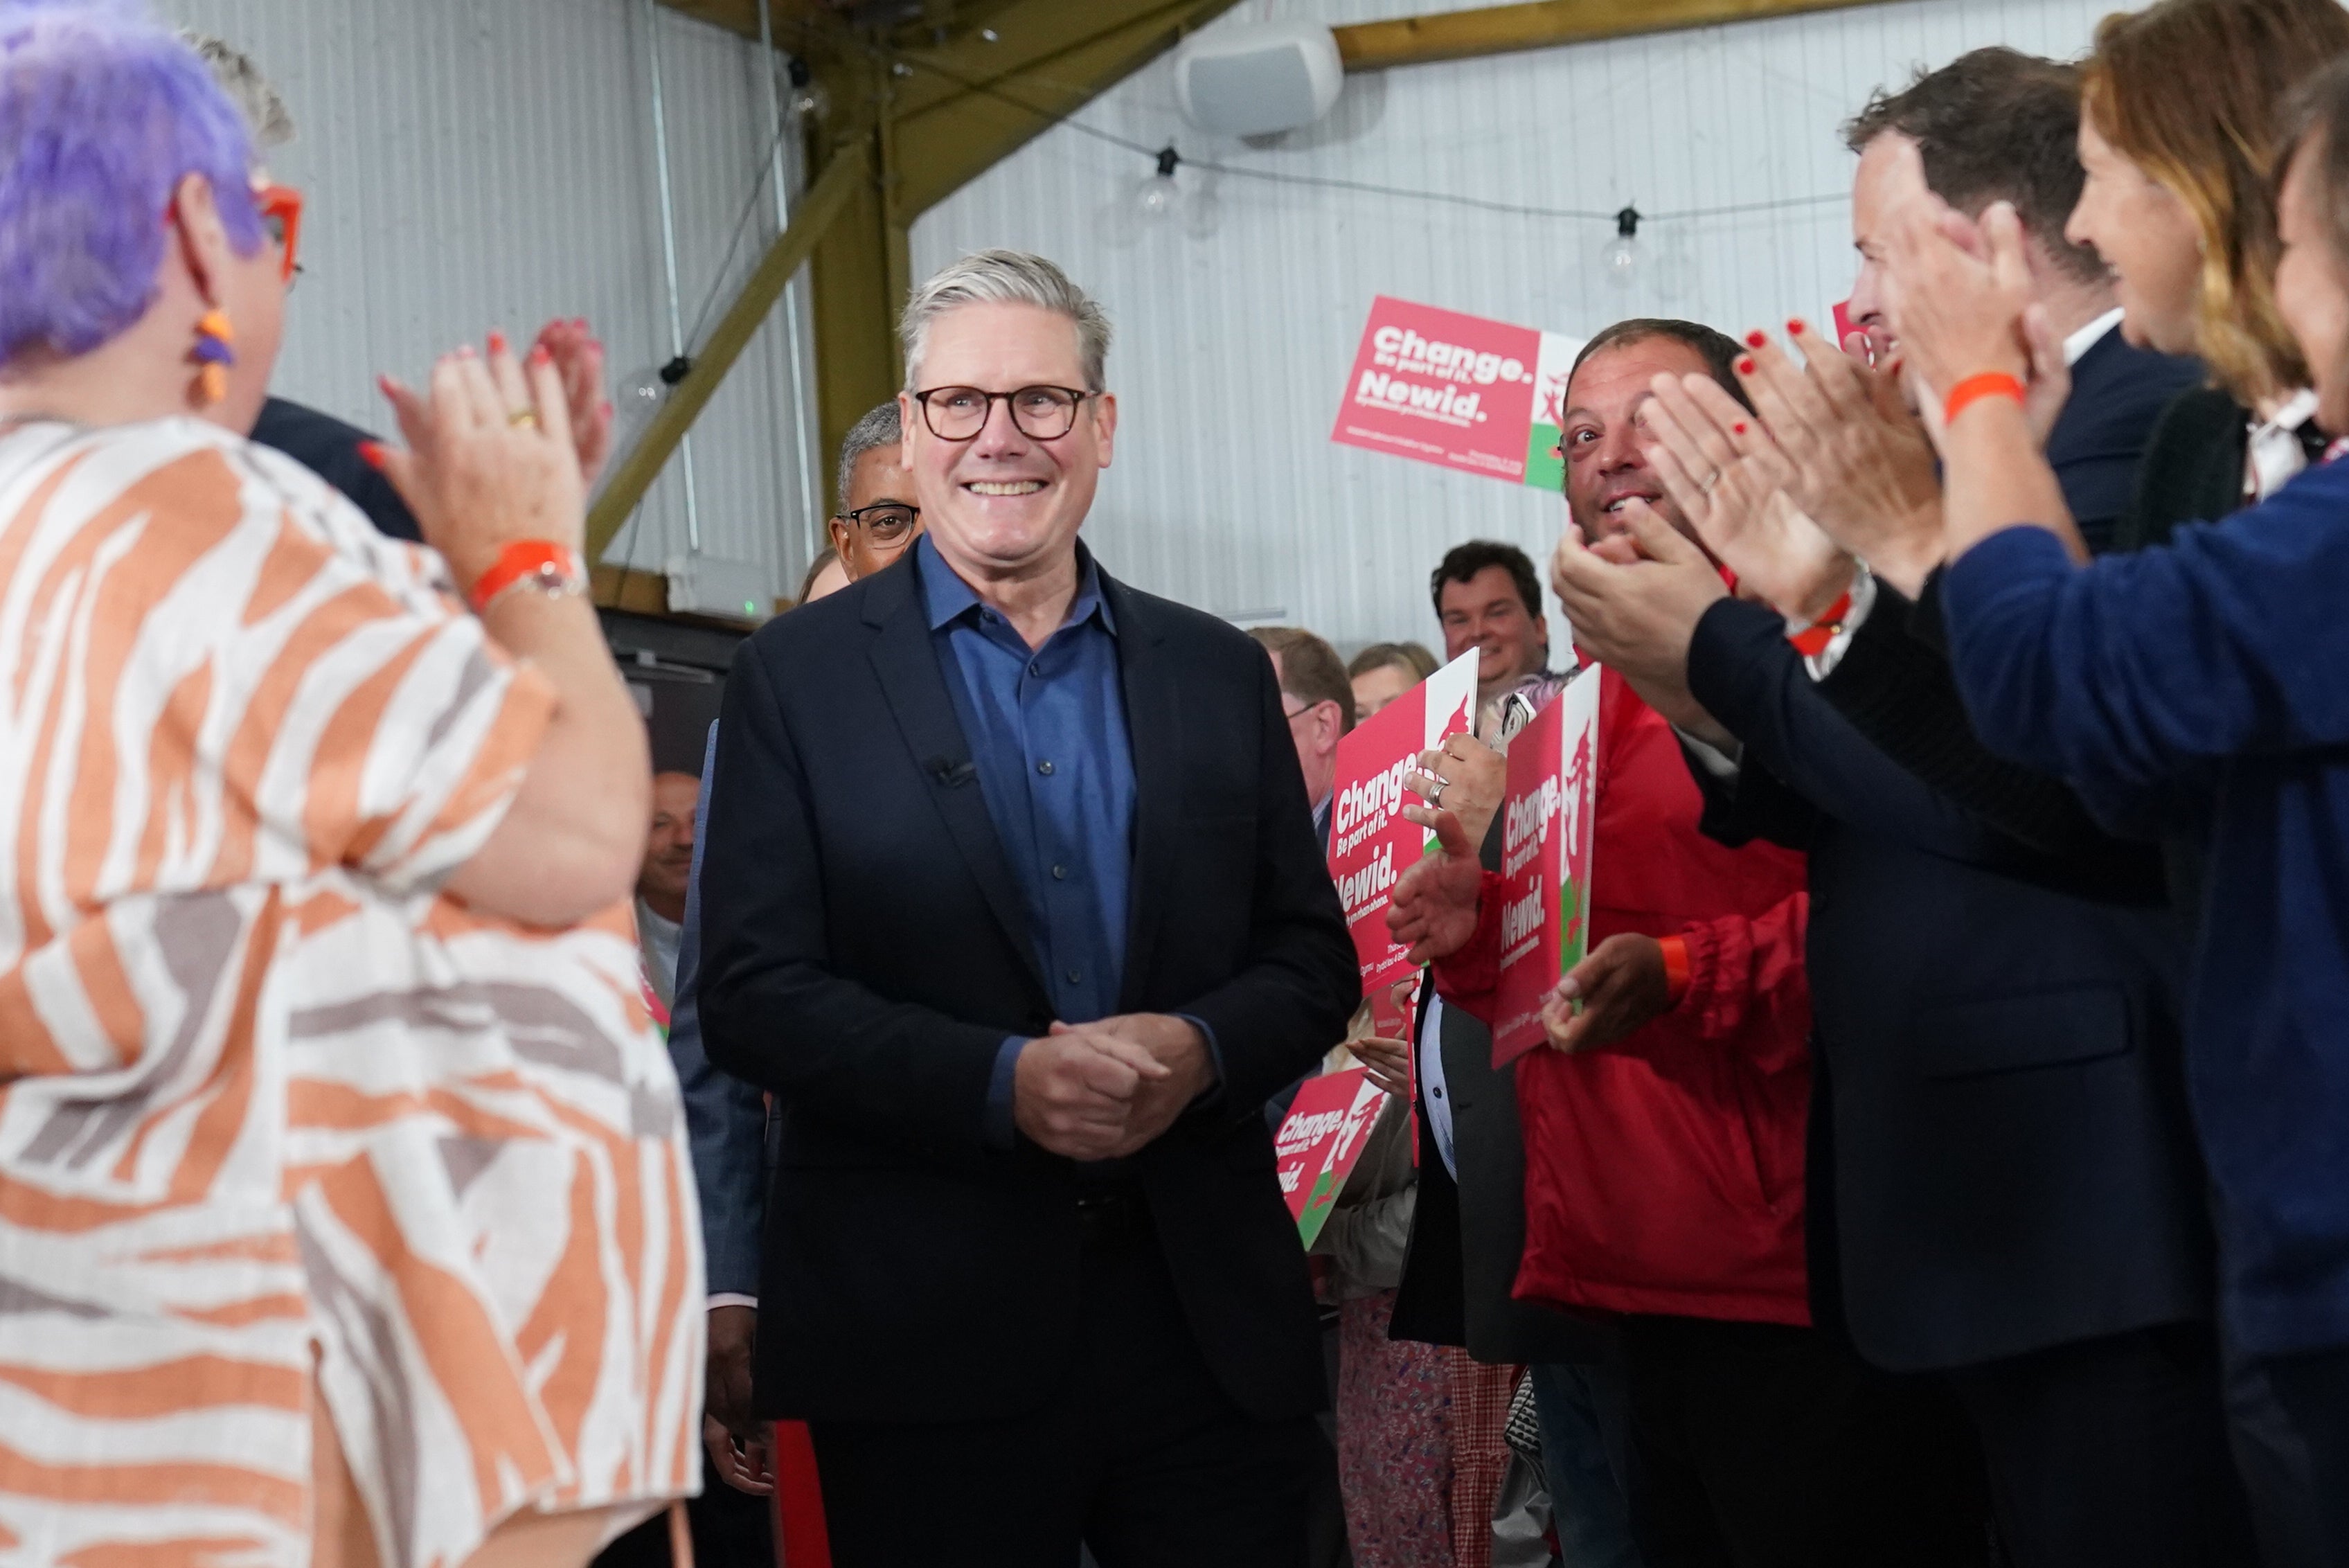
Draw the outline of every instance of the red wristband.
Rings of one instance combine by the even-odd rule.
[[[585,575],[577,553],[569,547],[545,540],[516,540],[504,545],[492,564],[467,591],[467,600],[477,615],[481,612],[501,594],[526,579],[538,578],[557,591],[574,591],[584,584]]]
[[[1790,634],[1788,639],[1798,652],[1808,658],[1814,658],[1821,654],[1842,630],[1851,610],[1851,594],[1847,590],[1820,618],[1800,631]]]
[[[1954,423],[1961,412],[1974,402],[1987,397],[2009,397],[2019,405],[2026,401],[2026,388],[2018,378],[2004,372],[1992,371],[1969,376],[1955,385],[1946,399],[1943,413],[1945,426]]]
[[[1679,935],[1659,939],[1664,968],[1668,995],[1671,1005],[1677,1006],[1684,997],[1690,986],[1691,970],[1686,940]]]

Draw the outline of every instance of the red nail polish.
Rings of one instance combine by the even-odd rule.
[[[1766,345],[1766,336],[1760,328],[1749,330],[1744,340],[1750,348],[1759,349]]]
[[[381,443],[372,441],[366,441],[358,444],[357,451],[359,457],[370,467],[381,472],[385,466],[386,450]]]
[[[1807,330],[1806,324],[1801,317],[1790,317],[1787,323],[1787,330],[1790,335],[1800,335]]]
[[[1742,435],[1745,433],[1747,427],[1744,421],[1740,421],[1733,423],[1733,433]]]
[[[503,332],[492,330],[488,337],[488,345],[490,352],[493,355],[502,353],[506,350],[507,345]]]
[[[1736,366],[1736,370],[1740,375],[1750,376],[1756,371],[1756,363],[1751,357],[1740,358]]]
[[[528,358],[528,363],[533,368],[542,367],[551,362],[552,357],[551,352],[543,345],[533,347]]]

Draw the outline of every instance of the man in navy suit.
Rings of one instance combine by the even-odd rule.
[[[1863,1355],[1888,1370],[1944,1374],[1980,1433],[2005,1547],[2019,1565],[2219,1565],[2249,1561],[2248,1523],[2225,1448],[2218,1383],[2205,1181],[2185,1109],[2175,981],[2185,963],[2154,851],[2099,835],[2059,784],[1986,759],[1955,707],[1933,701],[1930,644],[1915,639],[1909,604],[1864,574],[1845,609],[1797,646],[1777,610],[1724,597],[1709,561],[1667,544],[1666,560],[1620,566],[1562,548],[1557,570],[1578,638],[1723,741],[1690,753],[1708,798],[1707,829],[1734,842],[1760,836],[1808,851],[1813,901],[1807,944],[1816,1029],[1810,1150],[1810,1267],[1818,1321],[1842,1323]],[[1866,265],[1854,311],[1870,310],[1872,180],[1893,138],[1917,144],[1938,194],[1962,211],[2011,200],[2034,240],[2034,282],[2072,367],[2073,389],[2046,446],[2073,509],[2107,538],[2154,418],[2195,371],[2123,344],[2094,257],[2067,253],[2061,227],[2080,186],[2076,164],[2044,154],[2070,145],[2077,87],[2068,68],[2000,50],[1977,52],[1870,106],[1849,133],[1862,161],[1853,214]],[[1905,767],[1856,728],[1829,693],[1848,658],[1900,701],[1929,704],[1944,717]],[[1917,650],[1882,678],[1888,643]]]
[[[835,1561],[843,1565],[1069,1563],[1085,1543],[1103,1565],[1293,1564],[1303,1559],[1316,1412],[1327,1398],[1306,1263],[1279,1191],[1261,1104],[1339,1040],[1360,998],[1353,950],[1320,854],[1270,660],[1242,632],[1112,578],[1077,540],[1113,443],[1117,410],[1102,381],[1109,326],[1097,306],[1041,257],[983,251],[925,284],[905,313],[904,454],[928,532],[895,566],[761,628],[739,653],[723,704],[701,885],[700,1023],[711,1061],[775,1095],[782,1123],[763,1247],[754,1401],[761,1415],[810,1422]]]

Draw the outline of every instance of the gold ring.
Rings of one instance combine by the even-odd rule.
[[[539,420],[533,410],[524,409],[509,414],[509,423],[512,428],[536,427]]]

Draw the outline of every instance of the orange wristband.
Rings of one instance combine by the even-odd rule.
[[[1969,376],[1953,387],[1945,401],[1943,416],[1945,425],[1953,424],[1961,413],[1974,402],[1987,397],[2009,397],[2019,405],[2026,401],[2026,389],[2020,379],[2009,373],[1993,371]]]
[[[1686,994],[1691,981],[1691,969],[1686,940],[1679,935],[1658,940],[1664,967],[1668,995],[1672,1005],[1677,1006]]]
[[[505,545],[493,563],[467,591],[468,601],[477,615],[507,590],[528,580],[552,593],[564,594],[583,591],[586,576],[577,553],[564,545],[543,540],[517,540]]]

